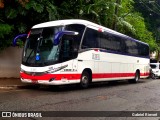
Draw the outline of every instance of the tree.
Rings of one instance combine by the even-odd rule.
[[[6,47],[11,45],[13,39],[16,35],[21,33],[25,33],[29,32],[30,28],[35,24],[36,24],[47,21],[54,20],[58,19],[59,16],[58,15],[56,6],[54,5],[54,1],[50,0],[37,1],[33,0],[14,0],[16,1],[10,0],[4,0],[6,1],[0,0],[0,27],[0,49],[4,49]]]
[[[0,25],[2,26],[0,29],[0,40],[1,38],[0,48],[4,48],[6,46],[10,44],[15,35],[22,33],[27,33],[31,27],[35,24],[52,20],[63,19],[71,19],[69,18],[78,19],[85,19],[94,22],[122,33],[126,34],[142,41],[147,42],[150,46],[152,51],[158,48],[157,42],[154,40],[155,36],[159,39],[158,34],[153,34],[154,31],[151,26],[152,26],[152,22],[155,29],[157,26],[160,22],[159,19],[156,19],[156,23],[153,23],[153,20],[148,17],[145,11],[140,11],[143,9],[139,7],[137,12],[137,0],[64,0],[66,1],[61,0],[57,1],[49,0],[43,0],[38,1],[34,0],[0,0]],[[157,9],[152,4],[152,8]],[[153,18],[154,18],[155,14],[153,14]]]
[[[152,34],[152,36],[154,40],[154,42],[152,41],[150,42],[149,40],[147,41],[153,45],[153,47],[151,47],[152,52],[153,51],[157,51],[158,55],[157,54],[158,58],[157,56],[158,61],[160,60],[159,55],[160,57],[160,46],[159,48],[160,42],[159,36],[160,32],[159,30],[160,20],[160,3],[159,5],[158,0],[149,0],[151,1],[143,0],[135,0],[136,4],[135,5],[135,9],[136,9],[142,14],[143,18],[145,18],[144,20],[146,27],[150,32],[149,34],[147,33],[143,33],[146,34],[146,39],[147,37],[147,35]]]

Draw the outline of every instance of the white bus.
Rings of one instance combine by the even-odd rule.
[[[21,72],[20,70],[21,81],[27,83],[41,84],[54,85],[59,85],[80,83],[81,87],[87,88],[91,82],[108,81],[119,80],[123,80],[127,79],[130,82],[137,82],[141,78],[147,78],[149,75],[149,46],[145,43],[134,39],[125,35],[104,27],[88,21],[84,20],[70,19],[72,20],[61,20],[42,23],[37,25],[33,26],[27,37],[24,48],[22,57]]]

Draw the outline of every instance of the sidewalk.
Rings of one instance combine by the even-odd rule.
[[[24,88],[28,86],[29,86],[29,85],[21,82],[20,77],[19,79],[17,78],[0,78],[0,89],[11,89]]]

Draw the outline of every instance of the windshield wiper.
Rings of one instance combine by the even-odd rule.
[[[33,48],[26,60],[26,64],[27,63],[32,53],[33,53],[34,49]]]

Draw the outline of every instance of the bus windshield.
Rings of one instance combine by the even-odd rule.
[[[24,49],[22,62],[24,65],[31,66],[38,66],[49,65],[49,64],[57,62],[59,57],[59,45],[55,45],[53,44],[54,40],[54,36],[58,31],[62,31],[63,27],[61,26],[57,27],[44,28],[36,29],[32,29],[29,37],[27,38],[26,43]]]
[[[22,60],[22,64],[28,66],[43,66],[50,65],[66,61],[72,59],[76,57],[78,53],[78,50],[81,38],[82,35],[85,27],[81,25],[74,24],[72,25],[60,26],[52,27],[40,28],[32,29],[29,36],[26,41],[24,48]],[[61,39],[61,40],[60,44],[56,45],[54,43],[54,38],[57,32],[65,30],[71,30],[81,33],[77,36],[70,36],[64,35]],[[77,53],[75,53],[75,50],[77,50]]]

